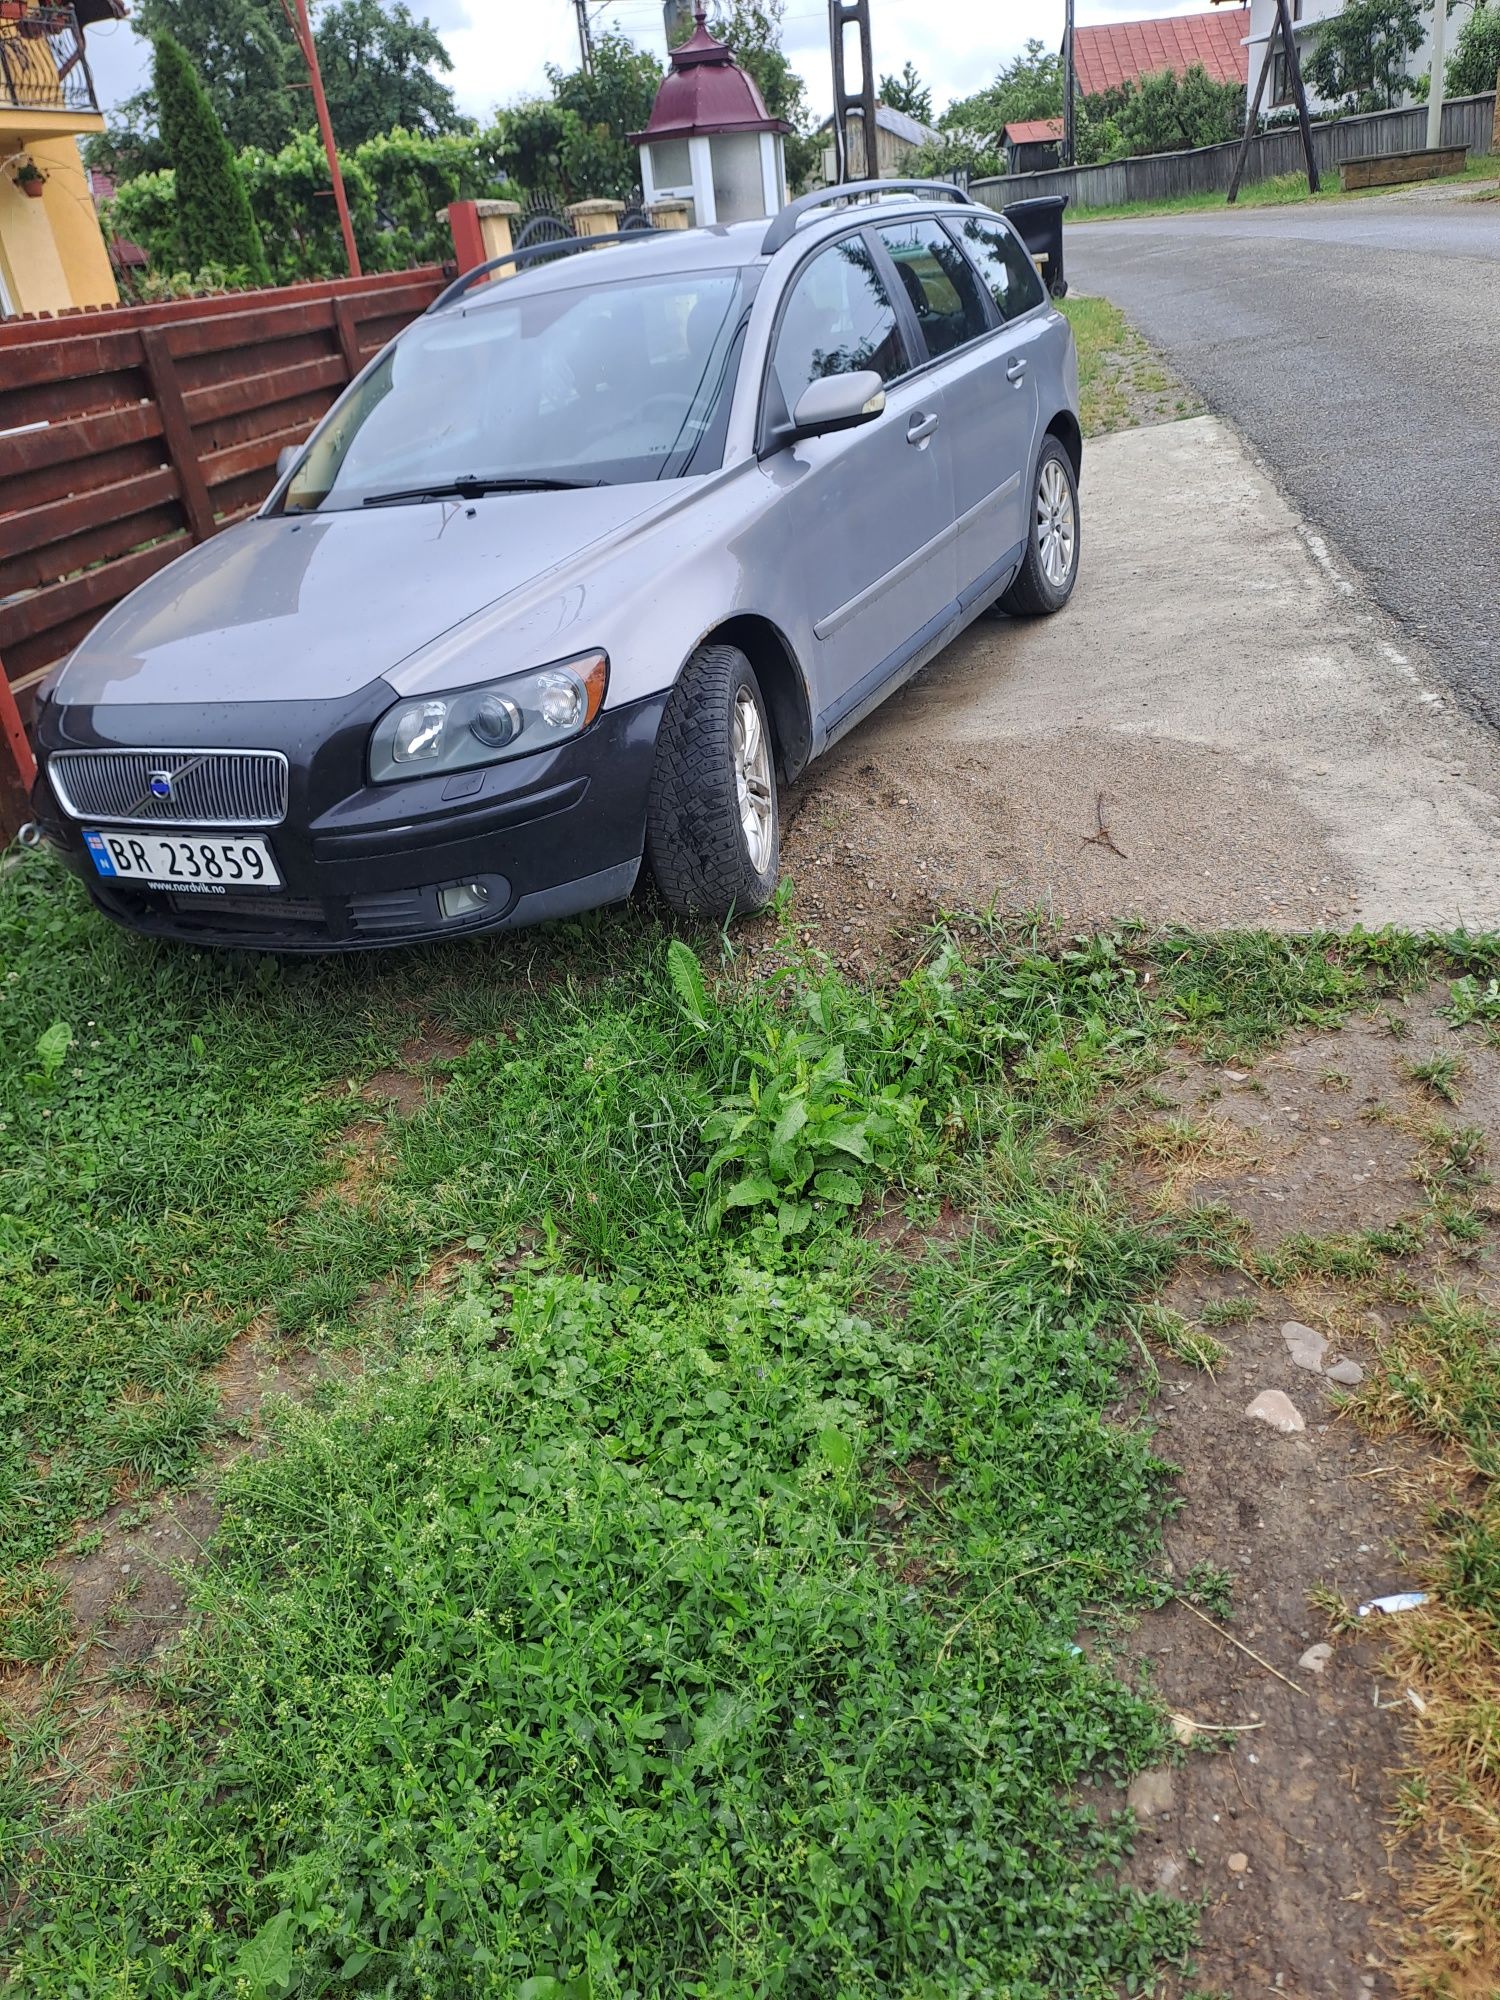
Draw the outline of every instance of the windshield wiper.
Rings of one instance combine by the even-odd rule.
[[[601,486],[604,481],[549,477],[466,476],[407,489],[401,489],[365,496],[360,504],[365,506],[450,497],[469,499],[493,493],[566,490]]]

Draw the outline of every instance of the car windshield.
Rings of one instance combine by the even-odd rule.
[[[700,474],[719,467],[748,289],[742,272],[689,271],[607,285],[533,291],[444,310],[413,325],[348,397],[305,456],[283,499],[286,512],[344,508],[443,493],[651,481]]]

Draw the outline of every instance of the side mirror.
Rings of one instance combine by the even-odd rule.
[[[880,376],[871,369],[827,376],[812,383],[801,393],[794,411],[790,434],[784,432],[779,442],[848,429],[872,420],[883,412],[886,400]]]
[[[291,471],[301,456],[303,447],[290,445],[284,447],[278,452],[275,464],[275,476],[278,483]]]

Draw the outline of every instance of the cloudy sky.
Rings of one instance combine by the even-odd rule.
[[[1063,0],[873,0],[871,11],[875,69],[898,72],[909,57],[933,88],[936,107],[989,82],[999,64],[1035,35],[1054,48],[1061,40]],[[433,19],[454,59],[453,86],[462,109],[482,117],[499,105],[546,89],[545,64],[575,65],[578,54],[573,0],[425,0],[413,0],[413,11]],[[827,7],[816,0],[786,0],[785,43],[806,84],[817,115],[826,115],[830,101]],[[102,100],[112,105],[138,87],[144,75],[142,45],[126,24],[107,24],[88,31],[89,54]],[[589,8],[596,30],[612,25],[664,55],[661,7],[654,0],[606,0]],[[1204,0],[1075,0],[1079,25],[1201,10]]]

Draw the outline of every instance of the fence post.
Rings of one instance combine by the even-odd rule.
[[[29,793],[36,776],[36,765],[4,666],[0,660],[0,838],[10,839],[29,815]]]
[[[445,217],[453,238],[457,268],[460,273],[474,268],[487,260],[477,205],[472,199],[452,202],[446,210],[437,212]]]
[[[161,418],[163,439],[178,482],[179,495],[190,534],[197,543],[211,538],[216,531],[212,501],[202,473],[165,327],[142,328],[139,336],[151,389]]]
[[[364,360],[352,300],[339,295],[333,302],[334,321],[340,349],[349,380],[353,381],[360,371]]]

